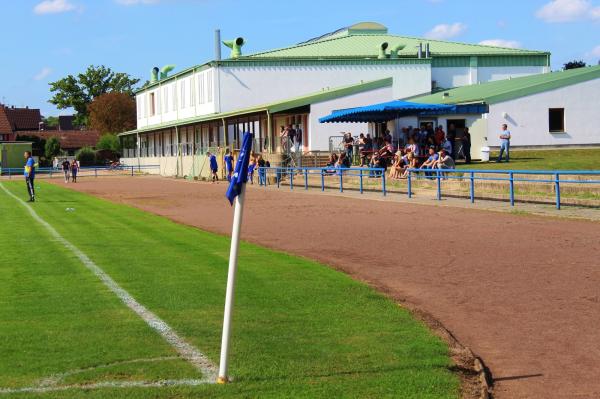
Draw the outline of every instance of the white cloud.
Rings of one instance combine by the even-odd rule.
[[[587,58],[598,57],[600,62],[600,45],[599,45],[595,47],[590,51],[590,52],[586,54]]]
[[[36,5],[33,10],[35,13],[40,15],[45,14],[50,14],[61,13],[75,10],[76,6],[67,0],[44,0]]]
[[[600,21],[600,6],[595,5],[589,0],[552,0],[536,11],[536,17],[550,23],[557,23],[570,22],[588,18],[594,20]]]
[[[159,3],[160,0],[115,0],[116,3],[122,5],[129,6],[143,4],[141,5],[155,4]]]
[[[489,40],[484,40],[478,43],[481,45],[509,48],[521,48],[522,46],[520,42],[518,41],[511,40],[497,39],[487,39]]]
[[[33,78],[33,79],[38,81],[41,80],[45,79],[47,77],[52,73],[52,69],[48,67],[45,67],[41,69],[41,71],[36,74]]]
[[[440,24],[435,26],[428,32],[425,35],[426,38],[443,40],[453,38],[465,32],[467,28],[465,24],[458,22],[451,24]]]

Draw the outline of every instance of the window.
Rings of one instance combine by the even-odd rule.
[[[164,87],[163,89],[162,102],[162,112],[163,114],[167,113],[169,109],[168,106],[169,96],[168,87]]]
[[[549,108],[549,132],[565,132],[564,113],[564,108]]]
[[[156,104],[155,93],[153,92],[149,94],[150,115],[150,116],[154,116],[156,113]]]
[[[172,84],[172,94],[171,99],[172,107],[172,111],[176,111],[177,109],[177,87],[176,82]]]
[[[181,89],[180,98],[180,109],[186,108],[186,81],[180,81],[180,91]]]
[[[189,89],[190,95],[190,106],[193,107],[195,106],[195,91],[192,78],[190,78],[189,83],[190,91]]]

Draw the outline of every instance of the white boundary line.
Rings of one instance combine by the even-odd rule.
[[[171,387],[180,386],[197,386],[206,384],[205,379],[182,379],[178,380],[143,381],[109,381],[87,384],[79,384],[59,386],[47,387],[41,386],[35,387],[13,388],[15,389],[5,388],[0,388],[0,394],[31,393],[40,393],[62,391],[73,389],[80,389],[85,390],[107,388],[151,388],[171,386]]]
[[[202,379],[193,381],[202,381],[202,383],[212,383],[216,382],[217,372],[217,367],[202,353],[196,348],[187,342],[181,337],[165,322],[156,315],[134,299],[128,292],[121,287],[86,255],[74,245],[63,237],[48,223],[38,215],[30,205],[12,193],[0,182],[0,188],[8,195],[14,199],[27,209],[34,220],[43,226],[57,241],[61,243],[75,255],[80,260],[82,264],[99,278],[109,290],[118,296],[121,301],[141,318],[153,329],[157,332],[179,353],[181,357],[188,361],[202,373]],[[167,385],[158,383],[138,383],[138,386],[156,386],[150,384]],[[92,387],[102,387],[104,383],[97,383]]]

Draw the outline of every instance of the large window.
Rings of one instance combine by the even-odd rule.
[[[564,108],[549,108],[549,132],[563,132],[565,131]]]
[[[153,92],[149,94],[149,102],[150,112],[150,116],[152,116],[156,115],[156,102],[155,93]]]

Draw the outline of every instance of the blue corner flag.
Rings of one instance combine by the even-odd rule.
[[[227,191],[226,195],[232,206],[235,198],[242,192],[242,186],[248,181],[248,168],[251,152],[254,134],[249,132],[245,132],[243,138],[242,145],[240,151],[231,181]]]

